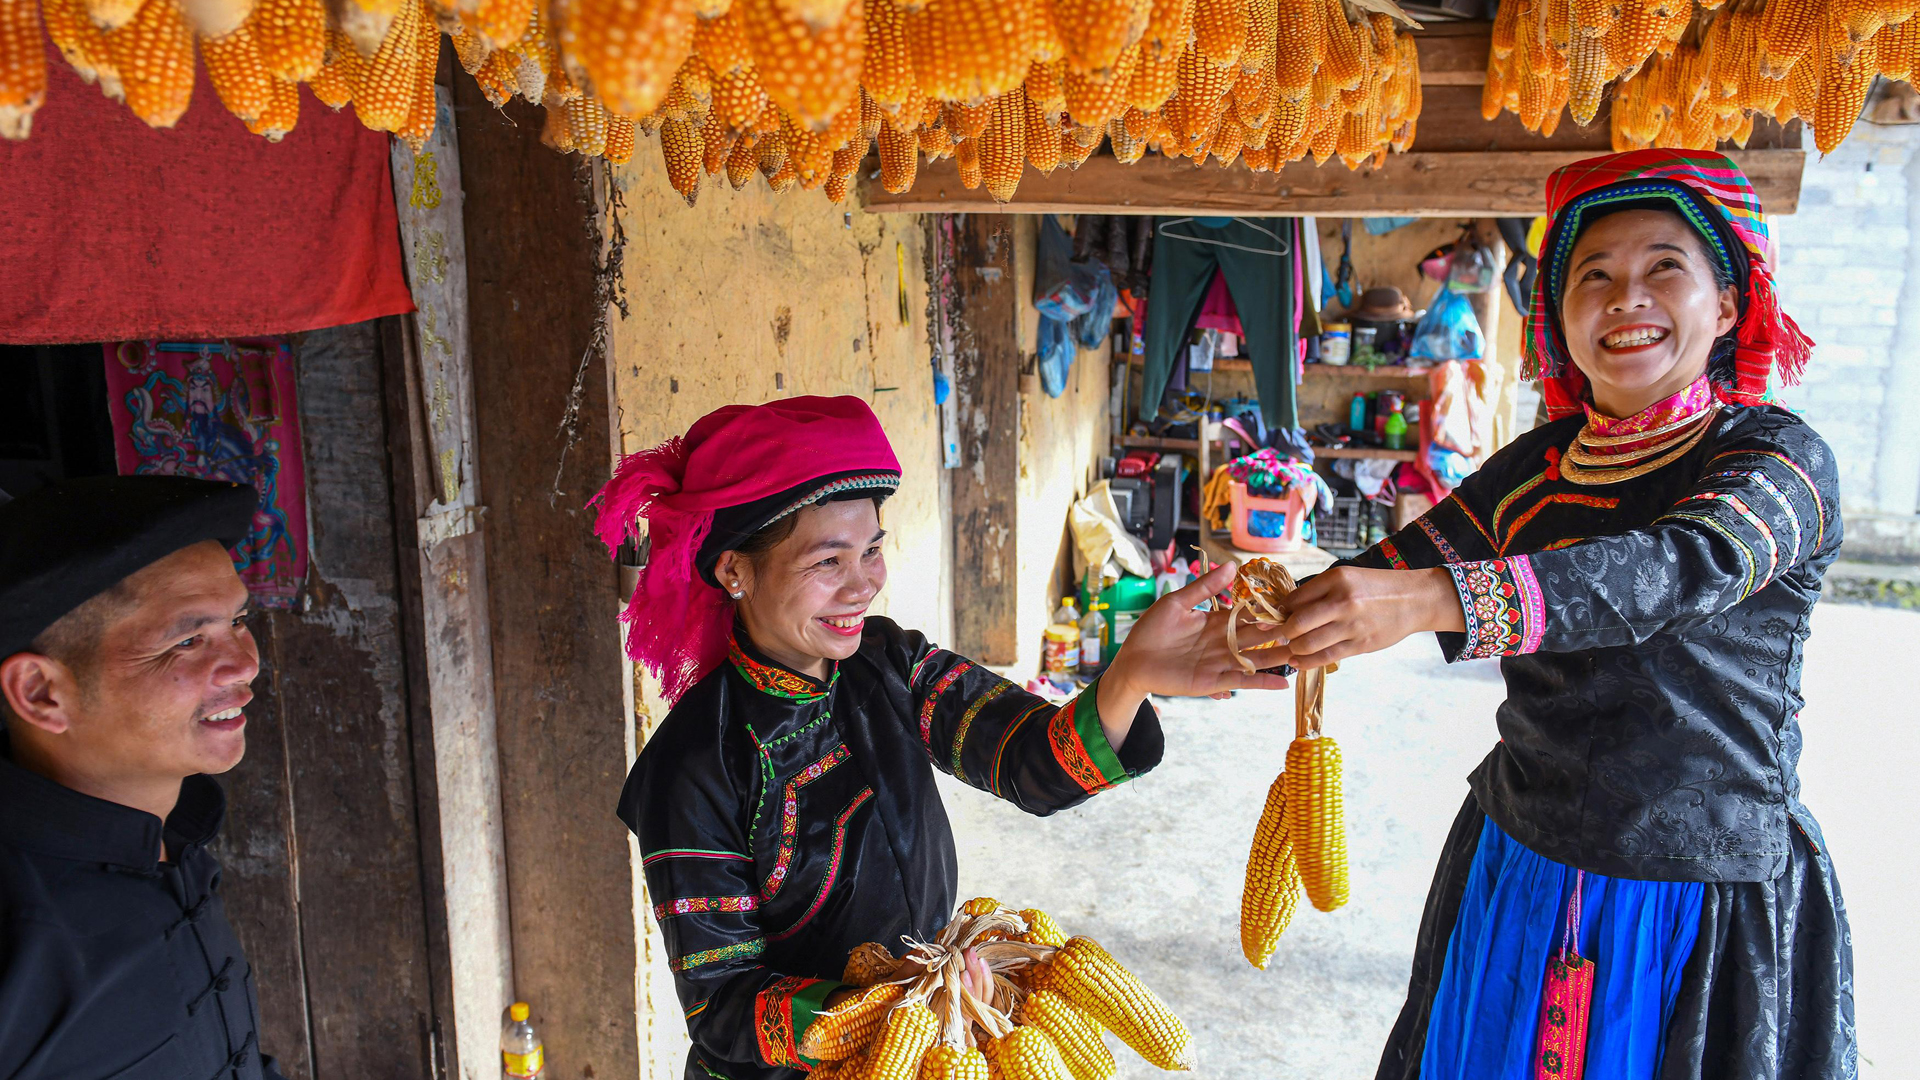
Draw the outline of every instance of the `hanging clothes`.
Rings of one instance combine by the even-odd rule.
[[[1153,246],[1153,279],[1149,295],[1141,418],[1150,421],[1157,413],[1173,367],[1201,308],[1216,270],[1223,276],[1242,325],[1265,421],[1271,427],[1290,430],[1298,427],[1295,392],[1299,321],[1294,279],[1300,242],[1296,223],[1291,219],[1216,219],[1176,218],[1157,221]]]

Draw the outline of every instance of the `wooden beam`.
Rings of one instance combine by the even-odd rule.
[[[1418,49],[1420,80],[1423,87],[1444,86],[1469,86],[1477,88],[1483,85],[1491,48],[1491,21],[1428,22],[1423,29],[1412,33]]]
[[[1093,157],[1077,171],[1060,169],[1046,176],[1028,172],[1012,202],[996,206],[984,189],[967,190],[959,181],[956,164],[951,159],[923,166],[911,192],[887,195],[874,178],[878,170],[863,170],[859,197],[867,212],[936,212],[1184,214],[1473,217],[1537,215],[1544,212],[1546,180],[1555,169],[1595,155],[1593,150],[1547,150],[1480,153],[1412,153],[1390,156],[1383,169],[1351,172],[1334,162],[1317,169],[1310,160],[1292,164],[1277,172],[1255,173],[1240,164],[1227,168],[1152,155],[1131,166],[1105,155]],[[1790,214],[1796,210],[1805,155],[1801,150],[1748,150],[1729,154],[1749,174],[1769,214]]]

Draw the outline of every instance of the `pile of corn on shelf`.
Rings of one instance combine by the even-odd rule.
[[[814,1080],[1111,1080],[1118,1069],[1101,1032],[1110,1030],[1153,1065],[1172,1071],[1192,1068],[1192,1039],[1186,1027],[1157,997],[1090,938],[1066,936],[1044,911],[1004,909],[995,899],[972,899],[934,942],[913,942],[907,956],[897,959],[880,943],[862,944],[849,958],[844,981],[862,989],[815,1020],[801,1040],[800,1054],[820,1062],[810,1072]],[[969,950],[992,974],[994,986],[990,999],[977,998],[965,979]]]
[[[1852,130],[1876,75],[1907,81],[1920,46],[1919,0],[1703,0],[1696,11],[1694,0],[1502,0],[1495,23],[1481,112],[1490,121],[1504,109],[1516,113],[1528,129],[1551,136],[1567,111],[1583,127],[1594,120],[1609,83],[1616,83],[1610,120],[1614,147],[1621,150],[1650,146],[1710,149],[1727,140],[1745,147],[1757,116],[1810,121],[1820,153],[1832,152]]]
[[[1297,906],[1298,895],[1303,890],[1315,908],[1327,913],[1344,905],[1350,897],[1342,786],[1342,756],[1337,742],[1321,733],[1324,678],[1337,664],[1296,673],[1296,736],[1287,751],[1284,770],[1271,785],[1250,851],[1241,906],[1241,938],[1243,954],[1257,968],[1265,969]],[[1257,660],[1238,647],[1238,625],[1244,618],[1279,625],[1288,615],[1286,600],[1295,585],[1288,571],[1275,561],[1255,559],[1248,562],[1235,581],[1228,630],[1229,645],[1248,672],[1260,669]]]

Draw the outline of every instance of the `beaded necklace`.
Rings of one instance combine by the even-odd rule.
[[[1683,391],[1623,420],[1607,417],[1588,406],[1586,423],[1560,460],[1560,474],[1572,484],[1601,485],[1621,482],[1647,474],[1681,458],[1704,438],[1720,408],[1704,375]]]

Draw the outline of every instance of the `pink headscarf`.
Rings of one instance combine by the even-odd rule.
[[[651,551],[621,620],[628,625],[627,654],[660,680],[667,700],[676,701],[724,659],[732,629],[733,608],[722,591],[702,579],[694,561],[713,527],[715,513],[793,491],[792,504],[769,512],[771,521],[837,492],[872,489],[878,495],[896,488],[901,467],[876,416],[861,398],[795,397],[755,406],[729,405],[700,418],[686,435],[623,458],[612,479],[588,504],[599,508],[595,531],[612,553],[637,532],[636,523],[644,518]]]

